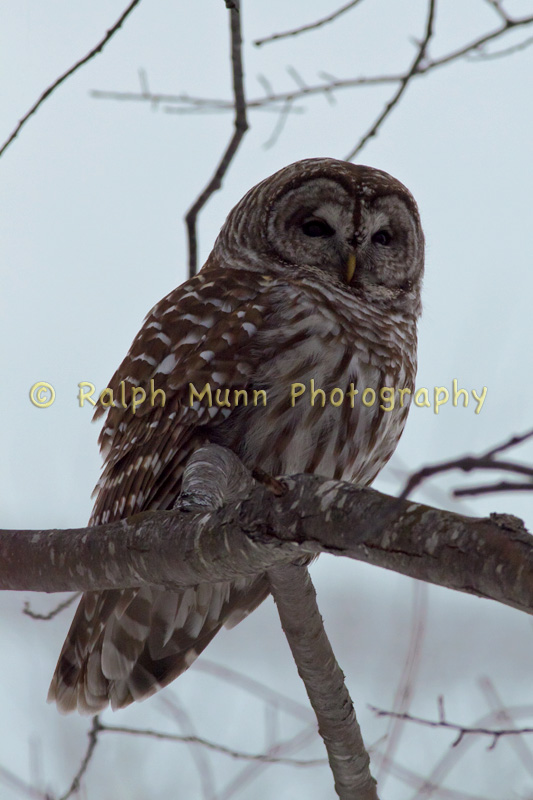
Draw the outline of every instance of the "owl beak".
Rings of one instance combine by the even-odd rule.
[[[356,266],[356,257],[355,253],[350,253],[347,264],[346,275],[347,283],[350,284],[353,278],[355,272]]]

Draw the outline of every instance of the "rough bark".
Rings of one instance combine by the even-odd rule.
[[[353,558],[442,586],[498,601],[533,614],[533,539],[518,518],[503,514],[493,514],[488,518],[472,518],[387,496],[372,489],[359,489],[349,484],[306,474],[283,479],[287,490],[283,496],[275,497],[266,485],[256,485],[246,489],[245,497],[212,511],[196,509],[141,513],[116,523],[91,528],[31,531],[0,531],[0,589],[54,592],[134,587],[147,583],[174,587],[229,579],[254,574],[292,561],[299,556],[326,553]]]
[[[378,800],[376,782],[370,773],[370,759],[365,747],[351,698],[344,682],[344,675],[337,662],[326,633],[316,600],[316,594],[307,568],[295,563],[270,569],[268,575],[281,622],[297,667],[318,720],[319,732],[327,749],[329,762],[334,778],[336,791],[341,800]]]

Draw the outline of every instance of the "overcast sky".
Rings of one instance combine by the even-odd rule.
[[[91,89],[138,91],[141,67],[152,91],[230,99],[227,14],[223,0],[143,1],[106,49],[52,95],[0,159],[2,432],[0,454],[1,526],[17,528],[74,527],[86,524],[100,464],[90,407],[80,408],[76,398],[80,380],[105,387],[152,305],[186,278],[186,243],[183,214],[208,180],[232,131],[231,114],[175,115],[145,104],[95,100]],[[528,243],[532,229],[531,90],[533,46],[499,59],[458,61],[412,83],[398,108],[357,160],[390,172],[408,186],[419,203],[427,241],[424,313],[420,326],[417,388],[452,387],[454,377],[467,392],[488,390],[479,415],[472,400],[467,407],[413,408],[397,453],[375,485],[388,493],[399,492],[406,470],[467,453],[478,453],[531,427],[533,267]],[[529,618],[514,610],[433,587],[418,587],[405,577],[323,556],[313,567],[320,607],[353,697],[368,745],[378,741],[387,729],[366,704],[391,708],[408,653],[414,608],[425,609],[425,637],[413,692],[412,713],[435,717],[437,697],[444,694],[449,718],[468,724],[491,710],[478,678],[489,675],[505,706],[532,706],[533,634]],[[320,81],[320,71],[342,78],[397,73],[410,64],[426,21],[424,1],[367,0],[332,24],[307,34],[256,48],[252,40],[323,17],[338,6],[328,0],[289,4],[280,0],[243,0],[244,54],[247,98],[262,97],[262,74],[278,92],[294,88],[289,65],[310,85]],[[67,610],[52,623],[41,623],[20,615],[25,598],[40,610],[51,608],[57,598],[6,593],[1,597],[0,766],[42,789],[64,792],[84,752],[87,720],[60,717],[45,702],[47,688],[72,612]],[[231,781],[244,767],[221,755],[201,755],[213,766],[198,768],[185,746],[148,743],[107,733],[88,772],[85,798],[283,798],[331,796],[331,778],[326,768],[271,767],[232,794]],[[388,86],[337,91],[334,104],[321,97],[299,101],[274,147],[266,147],[279,118],[269,110],[250,113],[251,129],[219,192],[200,215],[199,250],[203,263],[229,210],[252,185],[291,161],[314,156],[345,157],[394,91]],[[0,140],[5,140],[21,116],[52,81],[96,44],[124,8],[119,0],[66,1],[0,0]],[[163,699],[185,707],[199,735],[248,752],[262,752],[273,740],[290,738],[308,723],[282,712],[277,718],[258,698],[207,674],[201,665],[179,679],[163,697],[105,719],[121,724],[179,730]],[[239,627],[216,638],[204,656],[298,699],[305,718],[307,703],[270,600]],[[440,780],[463,797],[508,799],[533,795],[533,743],[528,740],[520,757],[508,741],[487,753],[485,742],[476,742]],[[494,9],[485,0],[440,1],[431,56],[449,52],[500,24]],[[417,498],[477,516],[503,510],[533,522],[532,496],[501,494],[455,504],[448,491],[468,480],[458,473],[433,480]],[[452,740],[442,733],[406,728],[394,761],[420,775],[428,775]],[[385,782],[385,800],[424,796],[398,774]],[[40,410],[29,401],[29,388],[39,380],[54,385],[56,402]],[[516,17],[533,13],[533,1],[511,0],[505,5]],[[1,778],[0,798],[10,800],[26,795]],[[295,758],[323,757],[317,738]],[[533,32],[527,28],[494,48],[518,43]],[[532,463],[532,444],[517,449],[515,457]]]

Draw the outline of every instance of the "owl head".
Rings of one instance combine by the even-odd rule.
[[[258,270],[279,277],[303,281],[308,279],[332,282],[366,301],[419,315],[420,311],[420,294],[424,262],[424,239],[417,206],[413,196],[402,183],[385,172],[370,167],[328,158],[315,158],[296,162],[280,170],[251,189],[230,213],[216,242],[215,249],[232,266]]]

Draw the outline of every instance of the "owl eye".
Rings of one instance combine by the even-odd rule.
[[[335,232],[324,220],[312,219],[303,223],[302,230],[305,235],[311,237],[331,237]]]
[[[371,240],[374,244],[378,244],[383,246],[387,246],[391,242],[392,236],[388,231],[384,230],[380,230],[373,235]]]

